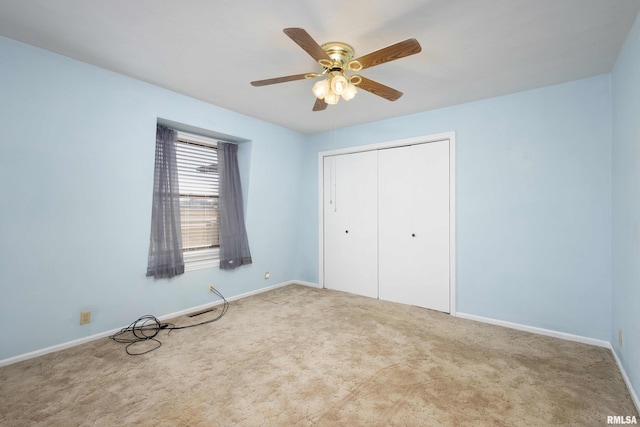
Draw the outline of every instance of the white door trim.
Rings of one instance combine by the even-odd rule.
[[[449,140],[449,168],[450,200],[449,204],[450,220],[450,230],[449,234],[450,244],[450,315],[456,316],[456,310],[456,216],[455,149],[455,131],[385,142],[318,152],[318,180],[319,248],[319,286],[324,289],[324,221],[323,217],[324,171],[323,161],[325,157],[334,155],[376,150],[445,140]]]

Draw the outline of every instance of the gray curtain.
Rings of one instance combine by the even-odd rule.
[[[245,225],[242,192],[237,159],[237,145],[228,143],[218,142],[218,158],[220,174],[219,202],[220,234],[220,269],[233,269],[252,262]]]
[[[184,262],[182,252],[182,242],[180,218],[180,206],[178,182],[178,173],[176,161],[176,151],[177,133],[173,130],[157,124],[153,199],[150,242],[147,271],[146,275],[158,278],[171,277],[184,273]]]

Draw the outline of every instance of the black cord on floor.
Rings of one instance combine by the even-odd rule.
[[[210,323],[217,321],[224,316],[228,309],[229,304],[222,294],[216,289],[212,289],[212,292],[219,296],[223,301],[223,306],[219,315],[214,318],[197,324],[182,326],[176,326],[170,323],[162,323],[155,317],[151,315],[147,315],[143,316],[110,337],[114,341],[127,344],[125,348],[126,353],[132,356],[146,354],[158,348],[163,344],[155,338],[161,330],[167,330],[170,332],[173,330],[185,329]],[[130,348],[136,344],[150,341],[156,342],[155,346],[144,351],[136,352],[130,351]],[[128,333],[129,337],[125,337]]]

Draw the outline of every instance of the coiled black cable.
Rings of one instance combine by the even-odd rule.
[[[170,323],[162,323],[155,317],[151,315],[146,315],[139,318],[133,322],[127,327],[120,330],[110,337],[114,341],[127,344],[125,348],[126,353],[133,356],[145,354],[155,350],[161,346],[162,344],[156,337],[160,331],[165,329],[169,331],[189,328],[214,322],[220,319],[226,314],[229,304],[222,294],[216,289],[212,289],[212,292],[219,296],[223,301],[223,306],[221,312],[214,318],[197,324],[182,326],[176,326]],[[150,341],[156,342],[155,346],[144,351],[136,352],[130,351],[130,348],[140,343]]]

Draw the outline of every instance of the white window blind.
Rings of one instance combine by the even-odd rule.
[[[180,195],[181,224],[183,251],[186,270],[190,270],[217,265],[219,252],[219,221],[218,210],[219,180],[218,163],[216,141],[209,138],[178,132],[178,139],[176,150]]]

